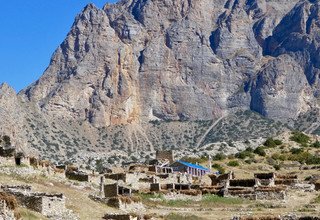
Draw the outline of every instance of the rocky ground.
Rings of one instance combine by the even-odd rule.
[[[320,195],[319,191],[312,191],[300,189],[288,189],[286,199],[282,201],[252,201],[244,199],[234,198],[222,198],[215,196],[205,196],[201,199],[184,200],[178,197],[155,195],[136,194],[134,195],[140,197],[146,208],[144,215],[151,216],[155,219],[175,220],[180,219],[230,219],[235,216],[317,216],[320,212]],[[239,148],[240,153],[225,155],[219,154],[214,157],[212,162],[214,171],[226,172],[233,171],[237,178],[252,178],[254,173],[267,172],[275,172],[283,174],[296,174],[301,182],[308,182],[311,178],[320,180],[318,168],[309,170],[305,169],[301,169],[301,166],[316,165],[320,163],[319,159],[320,145],[316,145],[317,136],[305,136],[301,133],[286,132],[271,139],[261,141],[260,150],[256,151],[250,148],[250,143],[246,143],[246,148]],[[91,183],[83,183],[67,180],[60,174],[47,173],[47,169],[36,169],[23,166],[19,167],[10,166],[1,164],[0,167],[0,184],[28,184],[33,186],[34,190],[41,192],[63,193],[67,198],[67,208],[71,210],[80,219],[86,220],[93,219],[100,219],[104,214],[112,212],[119,213],[120,211],[89,199],[89,195],[97,194],[98,190],[98,180]],[[47,219],[42,216],[26,209],[20,208],[23,219]],[[183,159],[200,163],[205,166],[208,166],[208,159],[196,156]],[[313,158],[312,162],[309,157]]]

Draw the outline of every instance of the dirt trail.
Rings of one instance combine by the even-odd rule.
[[[201,144],[204,140],[205,138],[209,133],[220,121],[226,117],[226,115],[225,115],[223,116],[222,116],[215,121],[207,130],[198,142],[196,146],[196,148],[199,148]]]

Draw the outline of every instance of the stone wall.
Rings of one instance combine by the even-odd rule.
[[[138,212],[145,211],[145,208],[141,201],[133,197],[129,197],[117,196],[119,197],[114,197],[109,199],[107,203],[108,205],[112,207],[117,208],[124,211],[128,213],[132,213]]]
[[[160,150],[156,151],[156,159],[159,160],[167,160],[171,163],[175,162],[174,161],[174,152],[172,150],[166,151],[158,151]]]
[[[286,197],[286,192],[283,190],[274,190],[270,189],[272,190],[257,190],[255,191],[256,199],[259,200],[284,200]]]
[[[66,211],[65,204],[65,197],[61,194],[55,194],[37,193],[31,192],[31,188],[27,186],[15,186],[11,187],[7,186],[2,188],[4,189],[3,190],[9,194],[13,195],[16,197],[19,204],[31,210],[33,210],[42,214],[49,217],[50,216],[60,216]]]
[[[89,175],[85,173],[79,172],[69,172],[71,171],[65,173],[65,174],[68,179],[73,180],[79,181],[82,182],[89,182],[90,178],[89,180]]]
[[[138,217],[133,216],[129,214],[106,214],[103,218],[103,219],[108,220],[138,220]]]
[[[315,189],[316,191],[320,191],[320,181],[319,181],[315,183]]]
[[[65,199],[63,195],[62,194],[60,195],[55,195],[51,196],[49,195],[41,196],[42,200],[42,209],[41,213],[46,216],[53,216],[57,215],[59,216],[63,214],[66,210],[65,209]]]
[[[254,187],[256,184],[256,179],[232,179],[230,180],[229,181],[229,185],[233,187]]]
[[[107,184],[109,185],[104,185],[104,193],[106,198],[113,197],[114,197],[118,196],[118,184]]]
[[[10,209],[7,205],[6,201],[1,199],[0,200],[0,220],[14,220],[16,219],[14,215],[14,210]]]
[[[161,190],[161,186],[160,183],[154,183],[150,184],[150,191],[153,192],[157,192]]]

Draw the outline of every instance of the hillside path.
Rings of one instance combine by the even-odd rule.
[[[196,146],[198,148],[199,148],[201,144],[204,140],[205,138],[209,133],[220,121],[226,117],[226,115],[224,115],[222,116],[215,121],[207,130],[198,142]]]

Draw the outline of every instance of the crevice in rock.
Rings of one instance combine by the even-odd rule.
[[[122,92],[123,88],[122,86],[123,84],[123,78],[122,73],[119,73],[118,80],[118,91],[117,91],[119,96],[121,96],[123,91]]]
[[[165,38],[165,45],[170,49],[172,49],[172,47],[169,33],[167,32],[166,31]]]
[[[143,70],[142,69],[142,66],[144,62],[144,55],[143,54],[144,50],[143,50],[139,52],[141,53],[140,54],[138,58],[139,66],[139,71]]]
[[[214,31],[213,31],[210,36],[209,38],[210,46],[212,50],[216,55],[217,53],[217,49],[219,45],[219,41],[218,40],[220,36],[220,34],[221,34],[219,29],[218,29]]]
[[[137,1],[133,1],[129,8],[131,8],[131,13],[136,21],[137,21],[142,24],[143,24],[142,20],[141,19],[141,11],[142,9],[145,5],[148,0],[139,0]]]

